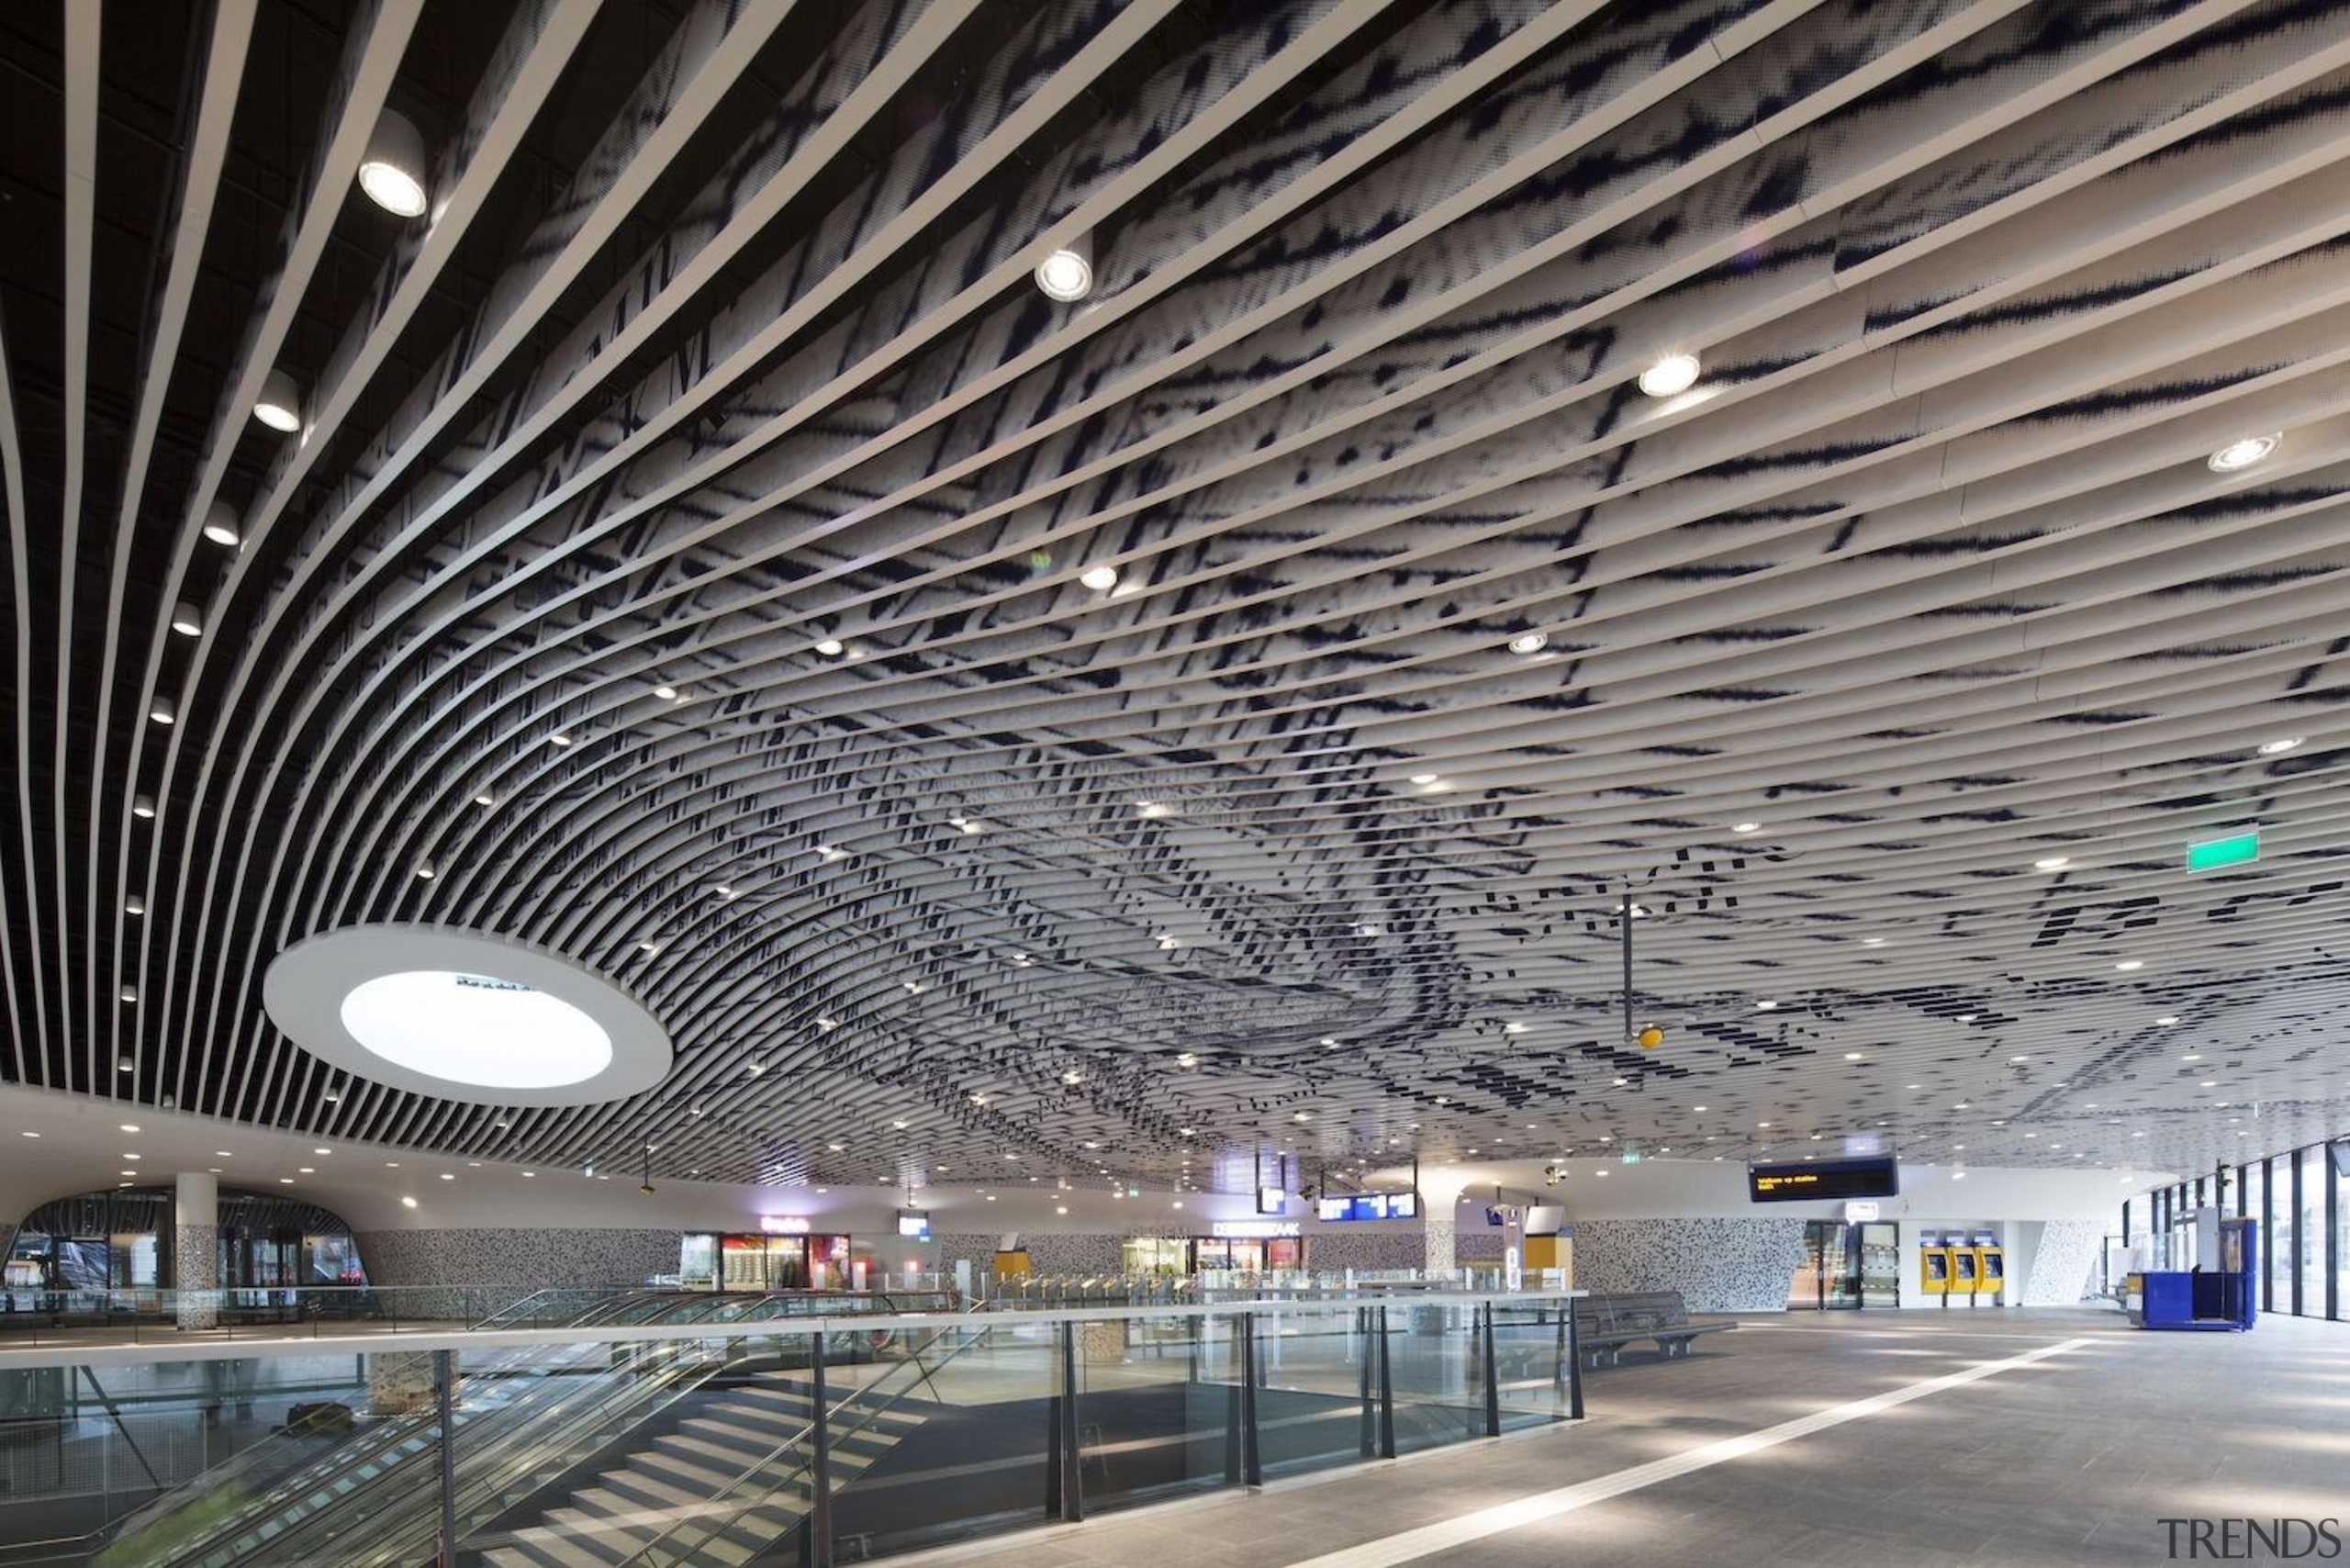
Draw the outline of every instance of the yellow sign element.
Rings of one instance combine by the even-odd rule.
[[[1797,1192],[1817,1185],[1821,1178],[1815,1172],[1771,1172],[1756,1171],[1751,1174],[1752,1194],[1758,1200],[1769,1194]]]

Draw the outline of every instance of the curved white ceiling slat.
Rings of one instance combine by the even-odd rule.
[[[561,1165],[658,1147],[657,1170],[765,1181],[1220,1180],[1238,1149],[1304,1158],[1597,1153],[1602,1137],[1734,1156],[1880,1129],[1922,1157],[2183,1169],[2337,1131],[2349,700],[2350,12],[2298,0],[1292,2],[1248,14],[1173,0],[647,6],[633,26],[573,0],[442,8],[379,0],[341,23],[224,4],[197,39],[142,37],[116,7],[0,17],[55,130],[0,155],[35,242],[0,272],[0,445],[9,511],[14,825],[0,834],[11,1076],[351,1137]],[[397,1091],[311,1058],[263,1014],[261,972],[307,935],[386,920],[463,924],[566,955],[625,986],[676,1038],[661,1084],[597,1106],[474,1103]],[[432,213],[404,224],[368,207],[352,174],[386,106],[426,129]],[[1621,1039],[1617,901],[1637,899],[1635,1014],[1669,1030],[1653,1053]],[[1028,276],[1051,246],[1084,240],[1097,283],[1082,303],[1047,301]],[[263,432],[248,411],[273,369],[305,391],[302,435]],[[2190,875],[2188,843],[2257,826],[2258,861]],[[93,266],[94,248],[162,213],[149,267]],[[177,140],[150,127],[160,59],[184,60]],[[1665,353],[1700,356],[1690,391],[1651,399],[1635,382]],[[2266,461],[2215,473],[2211,453],[2275,431]],[[243,537],[227,549],[198,532],[220,499]]]

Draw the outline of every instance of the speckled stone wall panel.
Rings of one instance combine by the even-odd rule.
[[[1458,1263],[1498,1263],[1503,1260],[1505,1249],[1505,1229],[1485,1226],[1481,1211],[1473,1220],[1465,1221],[1457,1227],[1454,1254]]]
[[[1575,1286],[1599,1294],[1678,1289],[1690,1311],[1699,1313],[1772,1312],[1786,1308],[1792,1277],[1802,1257],[1804,1222],[1798,1218],[1629,1218],[1573,1221]]]
[[[1454,1224],[1449,1216],[1441,1218],[1431,1215],[1423,1220],[1423,1267],[1430,1271],[1446,1272],[1459,1267]]]
[[[2075,1305],[2088,1293],[2090,1277],[2097,1265],[2105,1227],[2093,1220],[2050,1220],[2043,1225],[2019,1305]]]
[[[1306,1244],[1306,1265],[1314,1271],[1342,1271],[1350,1268],[1360,1271],[1419,1270],[1426,1266],[1425,1242],[1418,1231],[1359,1232],[1326,1229],[1315,1232]]]
[[[447,1299],[400,1290],[390,1297],[403,1316],[456,1316],[497,1309],[498,1290],[520,1287],[518,1294],[556,1286],[624,1286],[639,1284],[653,1276],[677,1273],[680,1260],[681,1232],[669,1229],[558,1229],[481,1228],[364,1232],[357,1237],[372,1284],[383,1287],[447,1287]]]
[[[219,1304],[218,1286],[218,1241],[217,1226],[180,1224],[174,1226],[173,1257],[176,1274],[173,1282],[176,1293],[176,1326],[184,1330],[208,1329],[217,1327]]]

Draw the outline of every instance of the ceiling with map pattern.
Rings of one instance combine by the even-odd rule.
[[[634,1161],[728,1181],[965,1182],[1008,1171],[1250,1182],[1249,1154],[1285,1148],[1308,1169],[1401,1156],[1524,1158],[1622,1144],[1743,1157],[1878,1128],[1919,1158],[2195,1169],[2350,1129],[2350,7],[2185,0],[1286,0],[226,1],[182,9],[32,0],[0,11],[0,449],[10,554],[0,569],[0,866],[7,1080],[475,1158]],[[565,953],[636,996],[674,1037],[668,1077],[625,1100],[557,1108],[431,1098],[330,1069],[269,1022],[261,975],[302,937],[375,921],[459,925]],[[363,196],[355,175],[388,109],[420,131],[429,209],[404,220]],[[1090,294],[1048,298],[1035,270],[1057,248],[1090,255]],[[2257,830],[2257,860],[2189,873],[2188,844]],[[1620,910],[1631,900],[1632,1022],[1664,1031],[1653,1050],[1626,1039]],[[274,376],[292,379],[294,432],[252,417]]]

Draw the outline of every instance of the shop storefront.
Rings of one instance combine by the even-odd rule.
[[[867,1260],[856,1256],[847,1235],[814,1234],[783,1217],[769,1222],[776,1227],[755,1232],[688,1233],[682,1238],[678,1277],[681,1289],[749,1292],[862,1289],[870,1269]]]
[[[1306,1245],[1294,1221],[1215,1221],[1216,1235],[1204,1238],[1128,1238],[1122,1243],[1122,1271],[1129,1277],[1188,1275],[1203,1271],[1271,1272],[1304,1269]]]
[[[172,1193],[134,1189],[75,1196],[44,1204],[28,1215],[11,1244],[5,1271],[7,1291],[42,1294],[156,1291],[167,1287],[173,1276],[174,1196]],[[319,1286],[364,1286],[367,1282],[355,1239],[341,1218],[317,1205],[272,1195],[223,1189],[218,1204],[218,1280],[237,1305],[262,1305],[268,1293]]]

